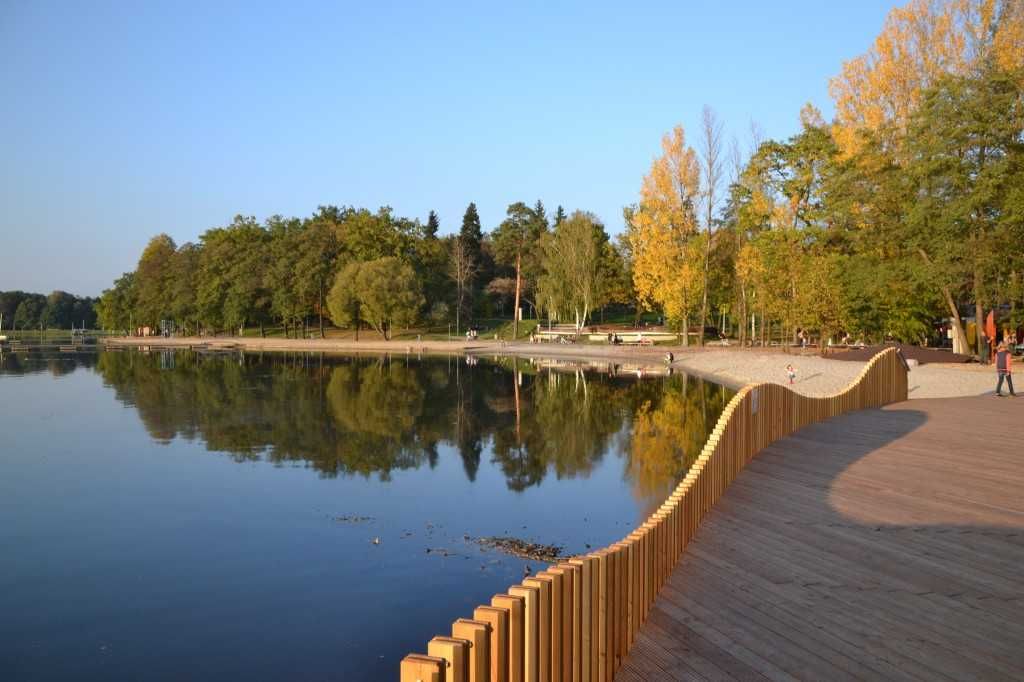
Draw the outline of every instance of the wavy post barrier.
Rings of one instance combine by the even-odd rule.
[[[400,682],[610,682],[631,647],[659,591],[706,514],[740,472],[761,449],[807,425],[848,412],[906,400],[908,392],[907,366],[898,350],[891,347],[874,356],[850,385],[838,394],[819,398],[802,396],[779,384],[747,385],[727,405],[697,460],[662,506],[625,538],[604,548],[552,566],[493,597],[490,604],[477,607],[469,618],[455,620],[450,635],[436,636],[427,643],[426,654],[410,654],[401,661]]]

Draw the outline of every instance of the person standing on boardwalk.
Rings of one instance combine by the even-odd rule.
[[[1003,397],[1001,391],[1004,379],[1007,381],[1010,396],[1015,396],[1012,380],[1012,356],[1005,339],[998,347],[995,356],[996,369],[998,378],[997,381],[996,396]]]

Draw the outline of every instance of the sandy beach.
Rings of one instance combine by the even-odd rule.
[[[202,343],[212,347],[236,347],[253,351],[350,352],[395,353],[459,353],[485,355],[508,355],[588,360],[605,360],[646,366],[664,366],[666,352],[674,353],[673,368],[738,388],[749,383],[771,382],[787,384],[786,365],[792,363],[797,372],[793,389],[805,395],[820,396],[838,392],[855,378],[866,363],[823,358],[812,352],[787,354],[778,350],[677,347],[616,347],[581,345],[537,345],[526,343],[504,343],[491,340],[463,341],[345,341],[328,339],[234,338],[154,338],[112,338],[105,342],[114,345],[133,346],[185,347]],[[991,367],[968,364],[930,364],[911,368],[909,387],[911,399],[976,396],[994,393],[995,373]]]

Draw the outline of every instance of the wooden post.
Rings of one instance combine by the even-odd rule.
[[[626,540],[630,545],[630,634],[630,646],[632,647],[640,628],[640,624],[642,617],[643,581],[642,573],[643,569],[643,544],[642,535],[639,530],[634,530]]]
[[[522,597],[524,601],[523,676],[524,682],[539,682],[539,641],[538,637],[539,617],[539,607],[540,589],[534,586],[524,584],[510,587],[508,591],[510,595]]]
[[[427,651],[429,656],[445,659],[445,682],[468,682],[468,661],[470,642],[464,639],[459,639],[448,637],[434,637],[428,643]]]
[[[562,630],[561,637],[562,654],[561,659],[561,679],[565,682],[572,682],[573,678],[572,667],[578,652],[574,653],[573,625],[576,612],[574,608],[574,590],[578,589],[574,584],[577,567],[564,563],[549,567],[548,572],[561,577],[561,586],[562,600],[560,621]]]
[[[560,567],[569,572],[571,576],[571,592],[569,624],[569,635],[571,643],[569,650],[570,663],[569,668],[570,674],[569,679],[573,682],[582,682],[582,602],[581,598],[583,589],[581,564],[570,562],[560,563]]]
[[[472,619],[488,623],[491,627],[490,650],[490,682],[508,682],[509,654],[509,622],[510,614],[509,609],[491,606],[479,606],[474,611]]]
[[[409,654],[400,662],[400,682],[445,682],[445,660],[440,658],[418,654]]]
[[[538,682],[551,682],[551,665],[552,643],[551,629],[552,621],[552,579],[548,576],[543,576],[539,574],[533,577],[524,579],[523,585],[536,587],[539,591],[538,610]]]
[[[597,619],[596,615],[597,603],[595,595],[596,575],[597,571],[596,560],[593,556],[582,556],[569,561],[579,566],[581,571],[580,608],[580,659],[581,679],[585,682],[589,682],[596,677],[597,663],[596,626]]]
[[[597,679],[601,682],[612,682],[614,654],[612,650],[613,629],[614,587],[613,567],[608,550],[601,550],[593,554],[598,560],[598,592],[597,607],[598,625],[597,632],[598,672]]]
[[[525,613],[525,597],[508,594],[499,594],[492,597],[491,603],[493,607],[505,609],[509,612],[508,627],[508,682],[524,682],[524,635]]]
[[[468,682],[487,682],[490,671],[489,645],[490,641],[490,627],[486,622],[460,618],[453,623],[452,630],[453,637],[468,640],[470,645],[468,664]]]
[[[616,650],[617,654],[616,671],[629,650],[631,621],[630,616],[631,607],[630,600],[630,560],[632,545],[631,541],[622,541],[612,545],[617,555],[616,573],[617,577],[617,597],[616,620],[617,641]]]

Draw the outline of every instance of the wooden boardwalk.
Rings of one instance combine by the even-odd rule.
[[[616,680],[1024,680],[1024,398],[977,398],[911,401],[845,415],[806,428],[766,448],[745,469],[708,514],[658,598]]]

